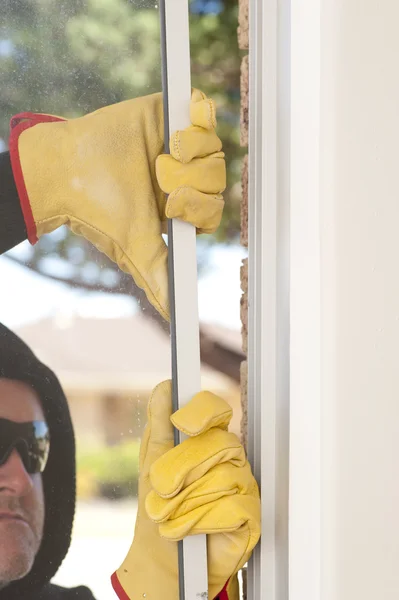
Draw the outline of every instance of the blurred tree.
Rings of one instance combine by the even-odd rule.
[[[78,116],[108,104],[161,90],[161,76],[158,11],[154,0],[7,0],[2,2],[2,18],[0,26],[0,136],[7,142],[9,117],[19,111],[48,112],[69,117]],[[236,36],[237,20],[237,0],[193,0],[190,31],[191,41],[193,85],[215,98],[218,104],[219,124],[218,132],[223,141],[227,159],[228,185],[224,220],[216,239],[236,242],[239,229],[240,171],[242,152],[239,146],[239,73],[240,59]]]
[[[161,68],[157,0],[3,0],[0,31],[0,136],[7,145],[9,120],[14,113],[25,111],[53,113],[72,118],[112,103],[161,90]],[[228,187],[225,194],[226,206],[223,222],[216,236],[206,236],[202,246],[216,241],[237,242],[239,234],[240,174],[242,153],[239,144],[239,79],[240,57],[237,41],[237,0],[192,0],[190,29],[193,85],[213,97],[218,105],[218,132],[223,141],[227,159]],[[46,276],[55,277],[63,261],[65,282],[81,288],[129,294],[138,300],[151,316],[156,316],[143,295],[133,284],[131,278],[122,273],[108,260],[82,239],[65,230],[43,237],[34,248],[26,266]],[[202,251],[201,265],[206,264],[206,251]]]

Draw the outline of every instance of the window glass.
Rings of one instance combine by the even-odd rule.
[[[76,435],[77,453],[77,507],[70,551],[53,581],[66,587],[88,585],[97,600],[110,600],[116,597],[108,579],[124,558],[132,540],[137,506],[138,456],[149,394],[157,383],[170,377],[170,331],[129,276],[82,238],[61,227],[32,246],[26,241],[0,258],[0,279],[3,291],[0,302],[0,321],[17,333],[58,376],[67,397]],[[161,74],[158,1],[154,0],[9,0],[2,3],[0,30],[0,151],[7,151],[10,116],[25,111],[54,114],[69,118],[78,117],[104,106],[161,90]],[[230,402],[235,412],[231,429],[240,435],[241,406],[239,382],[243,355],[240,330],[240,264],[246,253],[240,244],[241,169],[244,153],[239,140],[239,75],[240,55],[236,42],[237,1],[191,1],[192,84],[217,100],[219,131],[227,157],[228,179],[225,216],[220,230],[213,236],[198,236],[199,291],[202,352],[202,384]]]

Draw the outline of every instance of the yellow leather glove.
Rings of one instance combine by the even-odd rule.
[[[232,415],[231,407],[222,399],[209,392],[200,392],[184,407],[171,416],[171,382],[167,381],[158,385],[153,392],[148,405],[148,422],[142,441],[140,455],[139,502],[134,539],[124,562],[112,577],[114,589],[121,600],[179,600],[178,579],[177,542],[188,535],[207,533],[208,541],[209,599],[238,600],[237,572],[247,561],[260,536],[260,504],[258,488],[241,444],[235,435],[226,431]],[[190,437],[178,446],[173,447],[173,424]]]
[[[202,232],[214,232],[219,225],[223,208],[222,192],[226,184],[225,164],[221,142],[215,132],[216,121],[214,103],[198,90],[194,90],[190,107],[192,126],[171,136],[170,155],[163,155],[163,103],[161,94],[150,95],[103,108],[81,118],[66,120],[54,116],[25,113],[15,116],[11,121],[10,150],[13,171],[30,242],[35,243],[40,236],[66,224],[75,232],[84,236],[125,271],[130,273],[155,307],[165,318],[169,318],[167,275],[167,248],[161,235],[163,222],[168,218],[179,218],[193,224]],[[171,195],[166,203],[165,192]]]

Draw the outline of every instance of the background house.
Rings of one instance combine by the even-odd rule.
[[[170,378],[170,339],[157,324],[140,313],[127,318],[84,318],[64,313],[18,328],[17,332],[35,352],[39,358],[53,369],[59,378],[67,396],[77,437],[78,445],[88,447],[114,444],[129,438],[139,438],[146,421],[146,406],[151,391],[160,381]],[[211,368],[202,366],[202,387],[222,395],[232,406],[234,413],[231,430],[239,435],[241,411],[239,386],[235,381]],[[241,332],[207,324],[206,329],[219,344],[239,352],[241,347]]]

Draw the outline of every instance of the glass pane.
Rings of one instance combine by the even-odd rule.
[[[168,329],[127,274],[123,273],[81,237],[63,227],[44,237],[33,247],[25,242],[0,259],[0,275],[7,284],[7,294],[2,298],[0,319],[21,337],[58,376],[67,397],[76,436],[77,473],[77,502],[71,547],[52,582],[65,587],[84,585],[90,588],[97,600],[112,600],[116,597],[110,583],[110,576],[123,562],[133,537],[137,506],[138,457],[141,436],[146,422],[146,404],[152,388],[162,380],[170,378],[170,342]],[[7,149],[10,116],[20,112],[42,112],[74,118],[110,104],[160,91],[161,85],[158,9],[154,1],[132,0],[11,0],[2,3],[0,33],[0,126],[1,150]]]
[[[202,235],[198,237],[199,289],[199,305],[202,339],[201,355],[203,363],[202,382],[204,388],[209,388],[223,396],[232,406],[234,416],[229,429],[240,436],[242,415],[240,383],[240,366],[245,357],[242,347],[241,334],[241,315],[245,319],[245,305],[240,309],[241,296],[240,273],[242,262],[247,257],[247,250],[241,245],[240,234],[241,222],[240,207],[242,194],[241,174],[247,149],[240,146],[240,66],[243,53],[239,51],[237,39],[238,5],[237,0],[192,0],[190,4],[190,34],[192,85],[214,99],[217,105],[217,132],[222,141],[226,157],[227,175],[227,188],[224,194],[225,208],[221,225],[215,235]],[[242,214],[244,229],[246,217]]]
[[[139,444],[146,418],[146,406],[150,391],[159,382],[170,377],[170,343],[168,329],[130,279],[88,243],[64,227],[44,237],[33,248],[27,241],[0,258],[0,279],[4,284],[0,305],[0,320],[24,339],[37,355],[56,372],[66,392],[76,433],[78,501],[71,547],[53,582],[64,586],[87,585],[98,600],[110,600],[116,597],[109,583],[110,574],[122,563],[132,539],[137,505],[137,464]],[[0,30],[0,151],[7,150],[10,117],[19,112],[29,111],[76,117],[110,104],[161,90],[158,0],[9,0],[2,3]],[[236,44],[237,0],[191,1],[191,41],[193,84],[217,100],[219,131],[227,155],[228,177],[225,218],[217,235],[198,237],[199,281],[203,386],[223,396],[235,410],[231,429],[240,435],[241,407],[239,381],[240,362],[244,359],[240,333],[240,264],[246,253],[239,241],[240,174],[244,152],[239,143],[239,75],[240,55]]]

